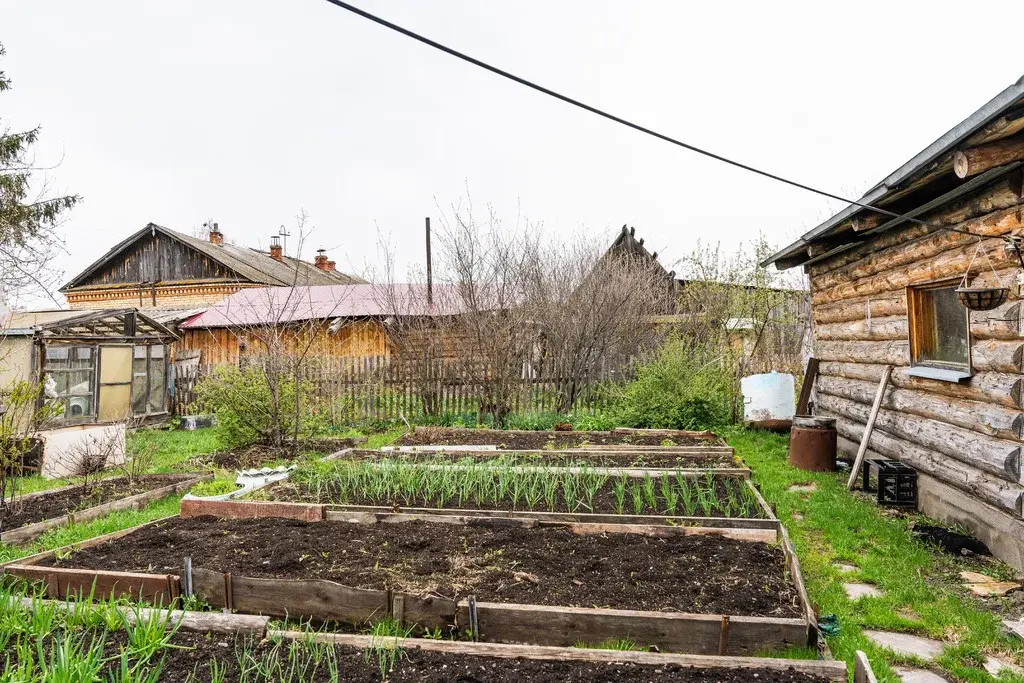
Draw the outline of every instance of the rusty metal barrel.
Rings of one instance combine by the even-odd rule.
[[[835,425],[835,419],[815,416],[798,416],[793,417],[789,450],[789,463],[798,468],[811,471],[835,471],[837,456],[837,433]]]

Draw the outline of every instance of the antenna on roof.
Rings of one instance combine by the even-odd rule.
[[[287,242],[287,238],[291,234],[283,224],[279,228],[278,234],[281,239],[281,243],[282,249],[286,254]]]

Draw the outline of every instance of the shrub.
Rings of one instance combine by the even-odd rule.
[[[257,442],[275,446],[280,446],[298,439],[308,438],[326,430],[327,416],[309,383],[300,383],[290,377],[278,375],[273,390],[266,374],[257,365],[241,369],[234,366],[217,366],[210,375],[199,383],[196,390],[201,406],[216,415],[225,446],[230,448]]]
[[[619,421],[624,425],[647,428],[704,429],[727,424],[730,419],[731,378],[716,360],[708,358],[708,354],[674,339],[665,344],[653,361],[639,368],[636,379],[627,386],[617,408]]]

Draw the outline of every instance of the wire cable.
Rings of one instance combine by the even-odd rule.
[[[357,7],[343,0],[326,0],[327,2],[452,56],[524,86],[632,129],[734,167],[822,196],[870,210],[895,219],[900,219],[934,229],[981,237],[985,236],[962,229],[934,224],[917,218],[837,195],[740,162],[658,132],[528,80],[447,46]]]

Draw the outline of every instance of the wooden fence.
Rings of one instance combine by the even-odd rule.
[[[470,365],[457,359],[415,360],[379,356],[356,358],[315,358],[302,363],[300,377],[324,403],[334,422],[365,420],[399,421],[403,418],[411,421],[422,416],[493,414],[497,411],[525,415],[555,412],[564,409],[573,386],[578,394],[571,407],[572,412],[594,414],[610,405],[612,386],[632,379],[633,365],[623,369],[599,368],[587,373],[572,372],[567,364],[549,363],[540,371],[527,367],[515,377],[500,383],[484,364]],[[172,404],[176,415],[194,414],[197,410],[195,387],[212,370],[212,366],[198,366],[194,372],[175,374]]]

